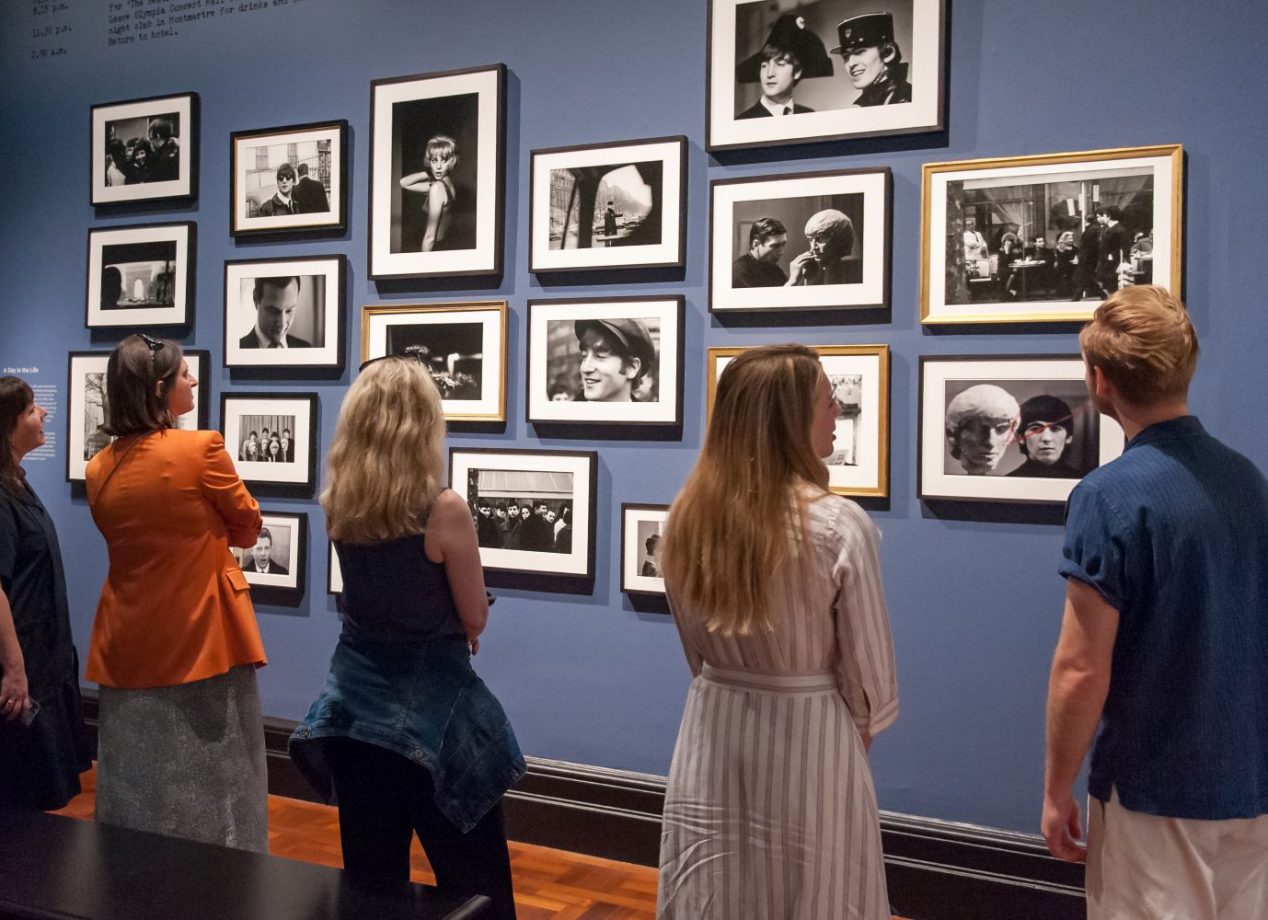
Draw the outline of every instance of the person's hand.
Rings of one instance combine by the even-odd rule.
[[[1086,846],[1082,843],[1083,837],[1081,826],[1079,806],[1068,793],[1059,797],[1045,796],[1041,822],[1042,833],[1051,854],[1058,859],[1071,862],[1085,862],[1087,858]]]
[[[810,272],[809,265],[815,261],[812,253],[808,251],[797,256],[790,262],[789,271],[789,285],[796,285],[802,283],[805,277]]]
[[[16,668],[5,671],[0,681],[0,717],[7,721],[14,721],[18,719],[29,709],[31,704],[27,679],[24,669]]]

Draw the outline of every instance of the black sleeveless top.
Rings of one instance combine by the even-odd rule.
[[[353,640],[386,641],[423,640],[466,635],[456,611],[444,566],[430,561],[424,553],[424,534],[413,534],[373,544],[334,543],[344,580],[344,636]]]

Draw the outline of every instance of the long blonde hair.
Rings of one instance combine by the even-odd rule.
[[[326,459],[326,484],[320,499],[325,512],[329,537],[343,542],[370,543],[421,532],[440,487],[442,456],[446,428],[440,395],[426,368],[410,358],[389,358],[372,363],[359,373],[342,404],[333,443]]]
[[[771,576],[798,555],[805,564],[801,547],[808,490],[799,487],[809,484],[825,495],[828,482],[826,466],[815,454],[811,436],[815,391],[823,373],[817,353],[801,345],[777,345],[746,350],[729,363],[719,379],[713,411],[699,460],[669,512],[662,551],[663,572],[672,595],[694,614],[703,618],[708,629],[726,635],[744,635],[773,626],[768,600]],[[790,514],[794,539],[789,539]]]

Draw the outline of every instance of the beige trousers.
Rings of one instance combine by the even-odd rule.
[[[1268,815],[1255,818],[1214,821],[1168,818],[1130,811],[1119,804],[1116,791],[1108,803],[1088,798],[1088,853],[1086,877],[1088,920],[1263,920],[1268,917]]]

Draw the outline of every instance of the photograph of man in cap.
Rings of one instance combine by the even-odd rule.
[[[645,377],[651,371],[656,360],[656,350],[645,322],[637,317],[600,320],[579,320],[573,323],[581,354],[579,372],[583,399],[589,402],[630,402],[635,400]]]
[[[753,222],[749,234],[749,250],[733,261],[732,284],[734,288],[775,287],[784,286],[788,279],[778,264],[787,243],[787,230],[782,222],[772,217],[761,217]]]
[[[804,233],[809,243],[809,250],[797,256],[790,262],[788,286],[844,284],[862,282],[862,260],[851,259],[855,238],[853,223],[847,215],[836,209],[825,209],[811,216],[805,225]]]
[[[762,95],[758,102],[737,114],[737,119],[746,119],[809,113],[814,109],[793,102],[793,92],[802,78],[829,77],[833,75],[833,65],[821,39],[806,27],[806,18],[796,15],[783,15],[775,23],[762,48],[739,63],[736,68],[736,79],[741,84],[760,83]]]
[[[945,428],[949,451],[952,458],[958,461],[963,470],[947,468],[946,473],[962,473],[970,475],[987,475],[996,468],[1013,440],[1020,421],[1020,408],[1015,398],[1001,387],[991,384],[977,384],[966,389],[954,397],[946,407]]]
[[[1021,466],[1009,472],[1007,476],[1047,478],[1081,478],[1082,472],[1069,463],[1070,448],[1073,442],[1073,414],[1070,407],[1064,400],[1049,395],[1038,395],[1021,403],[1018,445],[1025,461]]]
[[[893,18],[891,13],[873,13],[845,19],[837,27],[840,45],[832,51],[842,56],[846,76],[861,93],[853,102],[853,106],[862,107],[907,103],[912,102],[912,87],[907,78],[909,65],[902,61],[902,53],[895,40]]]

